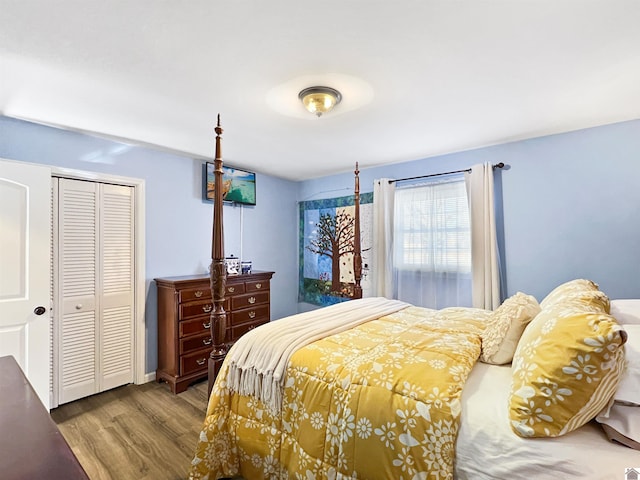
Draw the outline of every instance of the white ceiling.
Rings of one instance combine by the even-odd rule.
[[[356,160],[363,167],[410,160],[516,140],[640,118],[640,0],[327,0],[323,1],[289,0],[0,0],[0,110],[1,114],[156,146],[200,157],[213,157],[215,117],[220,112],[225,130],[223,156],[228,164],[296,181],[351,170]],[[322,83],[342,91],[343,101],[332,113],[319,119],[304,111],[296,95],[302,88]]]

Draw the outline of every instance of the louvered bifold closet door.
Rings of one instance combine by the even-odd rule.
[[[98,384],[96,376],[97,366],[98,300],[97,296],[98,234],[97,230],[98,206],[97,197],[98,183],[64,179],[60,179],[58,192],[59,198],[59,281],[60,311],[58,317],[59,402],[63,404],[98,392]]]
[[[58,327],[58,387],[59,405],[133,381],[134,309],[133,285],[134,281],[133,188],[129,187],[60,178],[59,189],[59,293],[61,314]]]
[[[102,314],[100,325],[100,391],[133,382],[133,321],[134,307],[133,285],[134,281],[133,205],[133,189],[129,187],[102,184],[102,190],[100,223],[102,234],[101,247],[102,251],[100,268],[101,272]]]

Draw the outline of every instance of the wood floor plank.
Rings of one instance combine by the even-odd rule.
[[[167,385],[154,382],[141,385],[129,385],[60,406],[52,411],[51,415],[65,438],[92,480],[126,480],[130,479],[177,480],[186,478],[205,414],[207,401],[207,381],[189,387],[184,393],[173,395]]]

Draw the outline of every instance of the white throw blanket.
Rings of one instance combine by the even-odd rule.
[[[275,413],[281,410],[284,375],[290,358],[296,350],[327,336],[341,332],[366,322],[398,311],[411,305],[404,302],[378,297],[348,301],[312,311],[294,315],[264,325],[243,335],[233,346],[227,355],[226,361],[228,365],[227,384],[230,389],[243,395],[251,395],[261,400]]]

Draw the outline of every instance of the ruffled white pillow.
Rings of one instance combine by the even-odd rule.
[[[482,340],[482,349],[480,360],[486,363],[500,365],[511,362],[520,338],[527,325],[541,310],[535,297],[517,291],[517,293],[504,301],[489,317],[485,328],[481,336]]]

